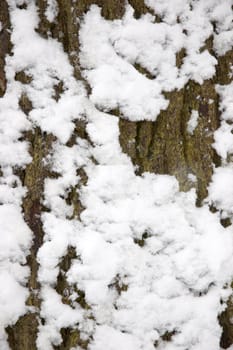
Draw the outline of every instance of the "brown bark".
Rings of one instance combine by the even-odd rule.
[[[6,88],[6,84],[5,69],[4,71],[5,65],[5,58],[8,53],[9,55],[11,51],[10,32],[10,21],[9,17],[7,1],[6,0],[2,0],[0,3],[0,22],[2,25],[2,29],[0,32],[0,44],[1,42],[0,49],[0,97],[4,95]]]
[[[134,164],[138,166],[138,176],[146,171],[161,174],[175,175],[179,182],[181,190],[187,191],[194,185],[187,176],[191,173],[197,177],[196,186],[199,206],[207,194],[207,187],[213,173],[213,164],[220,166],[220,160],[212,148],[213,138],[213,133],[219,126],[218,96],[215,90],[215,83],[227,84],[231,81],[229,77],[230,67],[233,60],[233,51],[229,51],[223,57],[219,57],[215,78],[206,81],[201,85],[191,81],[181,90],[165,94],[170,103],[167,110],[161,112],[156,122],[143,121],[133,122],[119,118],[120,135],[119,139],[123,151],[129,155]],[[44,181],[46,177],[59,176],[59,174],[52,174],[45,166],[43,161],[48,154],[55,140],[54,136],[41,132],[38,127],[24,136],[30,144],[32,162],[23,170],[18,172],[28,191],[23,203],[23,208],[25,220],[33,232],[34,239],[28,263],[32,271],[27,285],[31,293],[28,301],[28,305],[34,306],[36,311],[21,317],[14,326],[7,328],[10,346],[12,350],[36,350],[36,340],[38,324],[42,322],[39,318],[40,301],[38,297],[39,285],[37,278],[38,264],[36,258],[37,252],[43,241],[43,229],[41,221],[41,213],[47,209],[42,206],[41,201],[43,195]],[[57,0],[58,8],[58,15],[54,23],[50,23],[45,16],[47,2],[43,0],[36,1],[39,10],[40,22],[37,30],[39,34],[45,37],[51,36],[61,42],[74,68],[75,78],[83,80],[80,69],[78,53],[79,49],[78,33],[80,24],[76,19],[81,18],[91,4],[98,4],[102,9],[102,15],[107,19],[111,20],[123,17],[125,6],[125,0],[81,0],[77,1],[67,0]],[[11,48],[9,31],[10,23],[6,0],[1,0],[0,5],[0,19],[3,24],[3,29],[0,34],[0,93],[1,97],[6,89],[6,81],[4,69],[5,63],[5,55],[10,53]],[[58,277],[56,289],[61,295],[64,303],[69,303],[64,294],[64,290],[75,288],[69,285],[64,277],[75,255],[71,246],[60,265],[60,273]],[[68,329],[61,329],[63,343],[55,348],[61,350],[68,350],[77,345],[86,350],[88,343],[81,340],[78,330]],[[228,309],[220,317],[220,323],[223,328],[222,347],[226,348],[233,343],[233,326],[230,321],[232,314],[232,304],[229,300]],[[77,194],[77,189],[71,189],[67,201],[75,207],[73,216],[78,218],[83,208]],[[187,131],[187,123],[193,109],[199,111],[200,121],[192,136]],[[142,0],[130,0],[129,2],[134,9],[136,18],[147,12],[152,12],[145,5]],[[19,105],[26,114],[33,108],[27,96],[23,95],[19,101]],[[85,123],[78,123],[73,138],[77,135],[88,140]],[[26,76],[24,72],[18,72],[15,78],[25,84],[30,82],[30,77]],[[80,296],[78,301],[83,308],[89,308],[81,291],[77,291]],[[55,98],[59,100],[59,95],[62,91],[62,83],[55,88]],[[79,173],[84,184],[87,180],[85,172],[81,169]],[[184,54],[183,50],[177,58],[177,64],[180,65]],[[141,73],[150,76],[141,66],[135,66]],[[208,49],[212,50],[211,38],[206,44]],[[72,146],[72,137],[66,145]],[[111,111],[115,115],[119,116],[119,111]],[[86,82],[87,92],[90,88]],[[210,105],[209,100],[215,101]]]

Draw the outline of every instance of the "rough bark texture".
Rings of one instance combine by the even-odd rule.
[[[199,206],[207,194],[207,187],[213,173],[213,163],[217,166],[221,163],[211,145],[213,141],[213,133],[219,125],[218,97],[215,90],[215,83],[226,84],[230,82],[229,73],[231,64],[233,60],[233,50],[218,59],[218,64],[215,77],[201,85],[191,81],[181,90],[166,94],[169,104],[168,108],[160,114],[156,122],[143,121],[139,122],[132,122],[119,118],[120,135],[119,139],[123,151],[128,154],[136,166],[139,175],[146,171],[162,174],[168,174],[175,175],[179,181],[181,190],[189,190],[194,184],[190,181],[189,174],[195,175],[197,179],[196,186]],[[31,269],[31,273],[28,283],[30,294],[27,304],[35,307],[35,312],[22,316],[14,326],[7,328],[10,346],[12,350],[36,350],[36,337],[38,325],[42,321],[38,319],[38,310],[40,306],[38,295],[39,285],[37,279],[38,264],[36,260],[36,254],[43,240],[43,229],[41,221],[41,212],[47,209],[41,205],[45,178],[59,175],[50,173],[43,161],[48,154],[55,140],[54,136],[43,133],[37,128],[24,136],[30,144],[32,161],[23,172],[18,170],[23,183],[28,188],[28,193],[23,202],[24,217],[34,234],[34,240],[28,262]],[[79,24],[77,20],[87,11],[90,5],[94,3],[102,7],[102,16],[109,19],[121,18],[124,13],[124,0],[81,0],[77,1],[67,0],[58,0],[58,15],[55,22],[51,23],[46,19],[45,12],[47,4],[46,0],[37,0],[40,19],[38,33],[45,37],[52,36],[60,41],[68,55],[77,79],[83,79],[81,75],[78,56],[79,46],[78,36]],[[0,97],[4,94],[6,87],[6,82],[4,70],[5,60],[5,55],[10,53],[11,47],[9,30],[10,24],[6,0],[0,0],[0,19],[3,24],[3,29],[0,33]],[[64,274],[69,268],[75,255],[74,251],[71,246],[60,265],[60,273],[58,277],[56,289],[61,295],[64,303],[70,303],[66,296],[67,290],[74,287],[68,285]],[[223,328],[221,347],[226,348],[233,343],[233,326],[230,321],[233,315],[233,305],[229,299],[227,310],[220,317],[220,323]],[[55,348],[61,350],[68,350],[77,345],[86,350],[88,344],[80,339],[79,332],[74,329],[61,329],[63,343]],[[78,218],[82,210],[82,206],[79,200],[76,188],[71,188],[67,201],[74,206],[73,216]],[[199,124],[191,136],[187,131],[187,124],[192,110],[198,110],[200,118]],[[135,17],[150,11],[141,0],[129,0],[135,11]],[[19,104],[26,114],[33,108],[27,96],[22,95]],[[79,123],[74,134],[87,139],[85,123]],[[23,72],[18,72],[15,78],[25,84],[31,80]],[[79,295],[78,301],[83,308],[88,308],[85,299],[85,295],[78,291]],[[55,98],[58,99],[62,89],[62,81],[55,89]],[[84,184],[87,179],[84,170],[78,170]],[[177,65],[180,65],[185,52],[181,52],[177,59]],[[150,75],[138,65],[136,68],[143,74]],[[211,51],[211,37],[205,46]],[[119,111],[112,111],[114,115],[119,115]],[[67,145],[72,146],[72,137]],[[85,83],[89,92],[91,88]]]
[[[4,68],[5,68],[5,56],[10,53],[11,49],[10,34],[10,21],[9,17],[7,1],[6,0],[2,0],[0,3],[0,21],[2,24],[2,29],[0,32],[0,43],[1,41],[0,50],[0,97],[4,95],[6,88],[6,80]]]
[[[120,140],[123,151],[127,153],[138,167],[139,175],[145,171],[154,172],[160,174],[166,174],[175,175],[179,181],[181,190],[189,190],[193,185],[188,177],[189,173],[196,175],[197,179],[196,184],[199,202],[206,197],[208,184],[212,174],[212,164],[216,157],[213,149],[211,145],[213,141],[213,132],[219,126],[217,98],[213,82],[207,81],[202,85],[192,82],[188,83],[184,89],[166,95],[169,100],[169,105],[166,111],[161,112],[156,122],[150,122],[146,121],[138,122],[130,122],[121,118],[119,123],[121,132],[120,136]],[[198,126],[191,136],[187,131],[187,124],[192,110],[198,110],[200,118]],[[210,98],[215,103],[209,104]]]

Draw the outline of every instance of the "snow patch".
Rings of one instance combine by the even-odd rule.
[[[189,134],[193,135],[194,132],[198,124],[198,120],[199,116],[198,111],[194,110],[192,110],[190,118],[187,124],[187,130]]]

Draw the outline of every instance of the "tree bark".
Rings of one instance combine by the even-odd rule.
[[[191,173],[196,176],[197,205],[201,206],[208,193],[207,188],[213,172],[213,164],[217,167],[221,165],[221,161],[212,146],[213,140],[213,132],[220,126],[219,98],[215,88],[215,84],[229,84],[231,80],[229,74],[233,60],[233,49],[219,58],[215,76],[211,79],[207,80],[201,85],[191,80],[180,90],[164,94],[169,101],[168,109],[162,111],[155,122],[149,121],[134,122],[120,118],[118,109],[110,112],[119,117],[120,141],[122,150],[130,157],[137,170],[139,177],[144,171],[160,174],[169,174],[177,177],[181,191],[188,191],[193,185],[188,175]],[[7,328],[8,342],[12,350],[35,350],[38,325],[44,321],[39,318],[40,302],[38,295],[40,287],[37,278],[38,265],[37,258],[37,252],[43,241],[44,234],[40,215],[47,210],[42,204],[43,191],[45,178],[58,176],[47,169],[44,161],[56,139],[55,135],[47,134],[38,127],[26,133],[24,137],[30,145],[31,163],[24,169],[17,169],[16,173],[28,191],[23,203],[24,218],[34,235],[34,240],[27,262],[30,267],[31,273],[27,286],[30,291],[30,296],[27,301],[28,305],[33,306],[35,311],[22,316],[14,325]],[[79,31],[80,23],[75,19],[80,18],[88,11],[91,4],[96,4],[101,7],[103,16],[109,20],[121,18],[124,14],[125,6],[125,0],[81,0],[77,1],[69,0],[57,0],[58,12],[56,19],[51,24],[47,19],[45,13],[47,6],[47,0],[36,0],[40,19],[37,30],[39,34],[45,38],[52,37],[61,42],[73,67],[76,79],[83,80],[88,92],[92,92],[90,87],[81,74],[79,59]],[[3,0],[0,3],[0,19],[3,24],[3,29],[0,34],[0,96],[4,95],[7,84],[4,69],[6,55],[11,53],[11,46],[9,30],[10,24],[7,1]],[[56,290],[62,297],[63,303],[69,303],[64,291],[70,288],[65,275],[76,255],[71,246],[60,265],[60,272],[57,282]],[[68,350],[77,345],[86,350],[89,342],[82,340],[77,330],[67,329],[61,329],[62,343],[53,349]],[[223,331],[221,345],[224,349],[233,344],[233,326],[230,321],[233,307],[229,299],[227,310],[219,318]],[[79,189],[75,188],[70,191],[68,202],[74,206],[73,217],[78,218],[83,208],[77,193]],[[130,5],[134,8],[136,18],[151,11],[142,0],[129,0]],[[198,126],[191,136],[187,131],[187,123],[193,109],[198,111],[200,119]],[[66,145],[72,146],[75,136],[80,136],[90,142],[86,130],[86,123],[78,121],[74,134]],[[22,95],[18,104],[25,114],[29,113],[33,107],[28,96]],[[30,79],[23,70],[16,75],[15,79],[25,84],[30,83]],[[182,51],[177,56],[177,66],[181,64],[186,52]],[[85,299],[85,295],[81,295],[79,301],[82,308],[88,308]],[[79,174],[84,185],[88,179],[85,171],[81,170]],[[206,47],[211,53],[213,48],[212,37],[206,43]],[[57,85],[56,90],[57,99],[62,91],[62,85]],[[143,68],[138,65],[134,67],[142,74],[148,74]],[[213,104],[208,104],[209,99],[213,100]],[[20,6],[27,6],[26,3]]]

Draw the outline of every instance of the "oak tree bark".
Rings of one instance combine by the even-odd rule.
[[[215,84],[229,84],[231,80],[229,73],[233,58],[233,49],[217,59],[216,75],[211,79],[207,80],[201,85],[191,80],[180,90],[164,94],[169,101],[169,107],[161,113],[155,122],[149,121],[132,122],[119,117],[120,134],[119,139],[123,152],[129,155],[135,165],[139,176],[146,171],[158,174],[168,174],[177,176],[181,191],[188,191],[193,185],[188,176],[190,172],[197,177],[196,188],[198,196],[197,205],[201,206],[203,200],[207,195],[207,188],[213,172],[213,164],[217,167],[221,165],[221,161],[212,146],[213,140],[213,132],[220,126],[219,98],[215,88]],[[26,169],[16,169],[16,173],[20,176],[22,183],[26,186],[28,191],[23,203],[24,218],[35,236],[27,262],[32,271],[27,286],[30,291],[30,296],[27,301],[28,305],[34,306],[34,311],[23,316],[12,326],[7,327],[8,340],[11,350],[36,350],[36,340],[38,324],[43,322],[39,317],[40,301],[38,295],[40,286],[37,279],[38,263],[36,258],[38,250],[43,241],[43,229],[40,217],[42,212],[46,210],[41,203],[45,178],[58,176],[46,168],[43,161],[48,153],[55,139],[53,135],[43,133],[38,126],[32,131],[25,133],[24,137],[30,144],[31,163],[27,165]],[[92,92],[89,85],[83,78],[80,70],[79,57],[79,31],[80,23],[75,19],[80,18],[88,11],[91,4],[96,4],[101,7],[103,16],[110,20],[124,16],[125,0],[57,0],[58,12],[56,19],[51,24],[47,19],[45,13],[47,6],[47,0],[36,0],[40,21],[36,32],[45,38],[53,37],[61,42],[74,69],[74,74],[77,79],[83,80],[88,92]],[[3,29],[0,34],[0,96],[4,95],[7,85],[4,68],[6,55],[11,54],[10,21],[7,0],[0,0],[0,19],[3,24]],[[230,301],[227,310],[219,317],[219,321],[223,328],[221,345],[224,349],[233,344],[233,326],[230,321],[233,314],[233,307]],[[75,252],[70,248],[60,265],[60,273],[58,277],[56,289],[61,295],[64,303],[69,303],[64,292],[69,286],[64,276],[75,256]],[[62,329],[61,333],[63,341],[61,345],[54,347],[60,350],[68,350],[78,345],[85,350],[89,343],[82,340],[77,331],[70,329]],[[199,112],[200,120],[195,132],[191,135],[187,132],[187,123],[190,117],[190,112],[194,109]],[[69,195],[68,201],[74,205],[74,217],[78,218],[82,210],[82,205],[77,194],[77,189],[73,189]],[[130,5],[134,8],[136,18],[151,11],[142,0],[129,0]],[[75,133],[66,145],[71,146],[76,135],[88,140],[85,122],[78,121]],[[32,106],[28,96],[22,95],[19,102],[20,108],[27,114],[32,110]],[[16,74],[15,79],[25,84],[30,83],[30,78],[22,71]],[[212,36],[206,41],[206,49],[213,53]],[[177,66],[181,65],[185,53],[183,49],[177,56]],[[56,86],[55,98],[59,99],[59,95],[62,91],[62,84]],[[78,172],[84,185],[87,177],[84,170]],[[88,307],[85,301],[85,294],[78,300],[84,308]],[[135,65],[136,69],[142,74],[149,74],[141,66]],[[119,110],[112,110],[112,114],[119,116]],[[208,104],[209,99],[213,99],[212,105]],[[21,7],[27,7],[26,1]],[[227,219],[222,224],[227,226]]]

